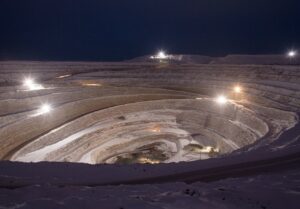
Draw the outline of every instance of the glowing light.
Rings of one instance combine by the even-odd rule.
[[[158,54],[158,58],[162,59],[166,59],[167,57],[167,56],[164,51],[160,51]]]
[[[287,55],[288,57],[292,58],[296,56],[297,54],[298,53],[294,50],[290,50]]]
[[[157,133],[161,132],[161,130],[159,126],[155,126],[157,127],[154,127],[150,130],[153,132]]]
[[[82,80],[84,81],[80,81],[79,83],[81,86],[94,87],[98,87],[102,86],[102,84],[96,81],[88,80]]]
[[[242,89],[240,86],[235,86],[234,88],[234,92],[237,93],[241,93]]]
[[[47,104],[43,104],[40,108],[38,112],[40,114],[44,114],[49,113],[52,109],[51,105]]]
[[[64,78],[71,76],[71,74],[65,74],[67,75],[62,75],[55,78],[61,79]]]
[[[158,52],[157,55],[149,57],[152,59],[168,59],[170,56],[165,53],[165,52],[161,50],[161,51]]]
[[[216,98],[216,102],[220,104],[224,104],[228,102],[226,101],[228,101],[226,97],[222,95],[221,95]]]
[[[86,86],[96,87],[99,86],[97,87],[102,86],[101,84],[97,83],[86,83],[88,84],[83,84],[81,85]]]
[[[26,78],[23,83],[25,85],[23,86],[28,86],[29,87],[33,85],[34,84],[34,80],[30,78]]]
[[[35,83],[35,81],[31,78],[26,78],[23,83],[24,86],[29,90],[37,90],[44,89],[44,87],[40,84]]]

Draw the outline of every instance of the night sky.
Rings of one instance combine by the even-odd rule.
[[[223,56],[227,54],[273,54],[284,53],[291,48],[297,49],[300,45],[300,0],[295,0],[0,0],[0,60],[96,60],[103,61],[122,60],[153,53],[160,49],[165,49],[168,53],[191,54],[198,54],[214,56]]]

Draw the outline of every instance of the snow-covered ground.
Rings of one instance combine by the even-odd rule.
[[[189,184],[177,182],[161,184],[133,185],[105,186],[72,186],[34,185],[14,189],[0,188],[0,208],[23,209],[57,209],[64,208],[81,209],[85,208],[124,209],[165,209],[169,208],[180,209],[184,208],[189,209],[272,209],[298,209],[300,202],[300,169],[287,172],[254,176],[242,178],[232,178],[211,183],[197,183]]]

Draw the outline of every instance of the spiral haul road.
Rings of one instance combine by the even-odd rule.
[[[296,59],[292,64],[280,56],[229,56],[221,58],[214,58],[191,55],[169,55],[162,58],[158,55],[137,58],[126,62],[113,63],[81,62],[0,62],[0,160],[0,180],[1,192],[0,201],[2,208],[26,204],[21,198],[15,203],[17,193],[31,188],[42,201],[43,191],[47,193],[56,191],[60,194],[48,199],[55,209],[68,203],[62,196],[66,192],[73,195],[80,203],[80,198],[89,196],[88,192],[94,192],[100,196],[90,196],[90,201],[110,201],[117,189],[123,201],[140,201],[143,208],[164,208],[163,202],[173,198],[184,202],[182,198],[189,198],[186,202],[195,201],[203,204],[203,208],[213,208],[222,205],[226,208],[237,208],[240,203],[246,208],[282,208],[278,201],[258,194],[278,195],[285,200],[285,206],[294,205],[299,197],[300,133],[299,115],[300,111],[300,68]],[[146,192],[151,191],[150,199],[144,198]],[[4,205],[1,198],[7,198]],[[284,185],[284,190],[277,185]],[[112,195],[103,197],[104,193]]]

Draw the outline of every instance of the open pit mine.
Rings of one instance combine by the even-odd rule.
[[[12,61],[0,62],[0,160],[0,183],[2,190],[11,190],[2,197],[7,199],[3,207],[23,204],[22,200],[14,202],[18,190],[30,188],[34,191],[44,191],[58,187],[76,186],[81,192],[89,189],[102,188],[102,193],[110,193],[110,189],[122,187],[123,194],[130,203],[130,194],[135,190],[142,193],[154,184],[156,189],[152,195],[157,202],[147,199],[131,201],[142,201],[140,208],[162,208],[167,195],[157,195],[169,192],[170,197],[180,200],[192,191],[191,187],[196,191],[197,199],[193,199],[205,208],[217,208],[229,204],[230,208],[239,208],[239,200],[244,206],[256,208],[289,208],[278,204],[279,200],[253,196],[248,200],[244,191],[257,192],[255,188],[249,189],[247,183],[250,177],[261,193],[271,190],[275,191],[272,179],[280,179],[276,182],[287,182],[282,176],[295,176],[288,178],[290,195],[283,196],[288,200],[285,204],[295,205],[299,197],[300,133],[299,117],[300,107],[300,59],[277,55],[264,55],[258,56],[234,55],[218,58],[193,55],[167,55],[161,52],[157,55],[141,57],[132,60],[121,62],[40,62]],[[235,196],[228,192],[220,196],[221,191],[215,188],[237,185]],[[68,204],[54,195],[55,208],[60,208],[59,203]],[[111,208],[121,208],[122,202],[110,203]],[[222,199],[229,195],[231,199],[229,203]],[[79,191],[72,190],[74,196],[79,195]],[[105,201],[112,201],[112,197],[106,197]],[[190,208],[197,208],[194,201]],[[99,199],[91,197],[91,202]],[[277,194],[287,193],[280,190]],[[180,195],[177,191],[186,191]],[[242,199],[233,198],[242,195]]]

